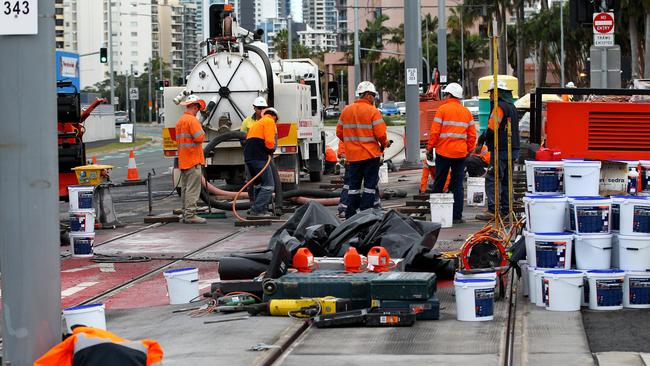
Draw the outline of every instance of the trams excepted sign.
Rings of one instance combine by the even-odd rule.
[[[603,13],[593,13],[594,46],[599,47],[610,47],[614,46],[614,20],[613,13],[601,12]]]
[[[34,35],[38,33],[38,0],[14,0],[10,1],[0,1],[0,35]]]

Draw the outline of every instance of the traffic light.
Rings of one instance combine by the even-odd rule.
[[[99,52],[100,56],[100,62],[103,63],[107,63],[108,58],[107,57],[107,49],[106,47],[102,47]]]
[[[163,91],[164,89],[164,82],[163,80],[159,80],[158,83],[158,87],[159,91]]]
[[[164,85],[165,87],[169,87],[170,85],[170,81],[168,80],[164,80]]]

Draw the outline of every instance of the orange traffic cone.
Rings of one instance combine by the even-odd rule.
[[[95,165],[97,164],[97,159],[96,155],[93,155],[92,158],[92,164]]]
[[[138,170],[136,164],[133,150],[131,150],[130,153],[128,165],[127,177],[126,181],[138,181],[140,180]]]

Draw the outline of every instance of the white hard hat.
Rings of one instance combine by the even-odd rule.
[[[497,84],[497,88],[501,90],[511,91],[511,90],[503,80],[498,80]],[[488,92],[494,89],[494,83],[493,79],[490,83],[489,88],[485,91]]]
[[[443,88],[442,92],[450,94],[454,97],[458,99],[462,99],[463,97],[463,90],[462,86],[457,83],[451,83],[449,84]]]
[[[206,106],[206,102],[195,95],[190,95],[186,97],[185,101],[184,101],[178,104],[182,105],[187,106],[194,104],[199,104],[199,110],[205,110]]]
[[[564,86],[567,88],[575,88],[575,84],[573,82],[569,82]]]
[[[258,97],[254,100],[253,105],[254,107],[267,108],[268,106],[268,104],[265,98],[260,96],[261,97]]]
[[[266,115],[267,113],[271,113],[275,115],[277,119],[279,116],[278,111],[274,108],[270,107],[263,110],[262,115]]]
[[[375,93],[373,94],[378,95],[378,93],[373,83],[368,81],[364,81],[360,82],[356,90],[356,95],[360,97],[363,93],[368,92]]]

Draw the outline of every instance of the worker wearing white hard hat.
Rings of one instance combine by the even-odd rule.
[[[375,203],[376,190],[379,182],[379,170],[384,149],[390,145],[387,135],[386,126],[379,111],[374,104],[378,92],[373,83],[363,80],[357,87],[356,92],[358,99],[353,103],[344,108],[339,118],[336,131],[337,137],[344,142],[347,164],[346,170],[347,180],[343,183],[348,186],[347,198],[340,197],[347,200],[345,216],[349,218],[357,213],[357,210],[365,210],[373,207]]]
[[[488,205],[487,211],[475,217],[480,220],[491,220],[498,208],[503,216],[508,214],[509,206],[508,177],[513,172],[508,170],[508,153],[509,149],[513,161],[518,158],[520,142],[518,114],[515,107],[511,89],[501,80],[497,81],[498,96],[498,105],[494,116],[494,85],[492,81],[487,91],[490,95],[490,108],[491,114],[488,121],[488,127],[479,137],[475,153],[480,153],[480,149],[485,143],[490,153],[490,164],[485,179],[485,183]],[[498,182],[495,182],[494,159],[499,159],[498,168]],[[494,203],[494,189],[500,189],[500,202]],[[498,151],[494,151],[494,136],[496,132],[498,140]],[[510,125],[510,147],[508,143],[508,125]]]
[[[454,195],[453,218],[454,223],[462,223],[464,196],[463,184],[466,158],[474,150],[477,134],[472,114],[461,102],[463,95],[463,87],[457,83],[451,83],[444,87],[442,91],[445,101],[437,110],[431,125],[427,147],[428,160],[432,160],[434,148],[436,152],[435,161],[436,168],[433,189],[433,193],[443,193],[447,177],[451,169],[450,189]]]
[[[573,95],[567,94],[563,94],[562,96],[562,100],[566,102],[572,101],[573,99]],[[565,88],[576,88],[575,84],[572,82],[568,82],[565,86]]]
[[[268,104],[265,98],[260,96],[255,99],[253,105],[254,113],[243,121],[240,127],[240,131],[247,133],[250,128],[254,122],[260,119],[262,115],[262,111],[266,108],[268,108]]]

